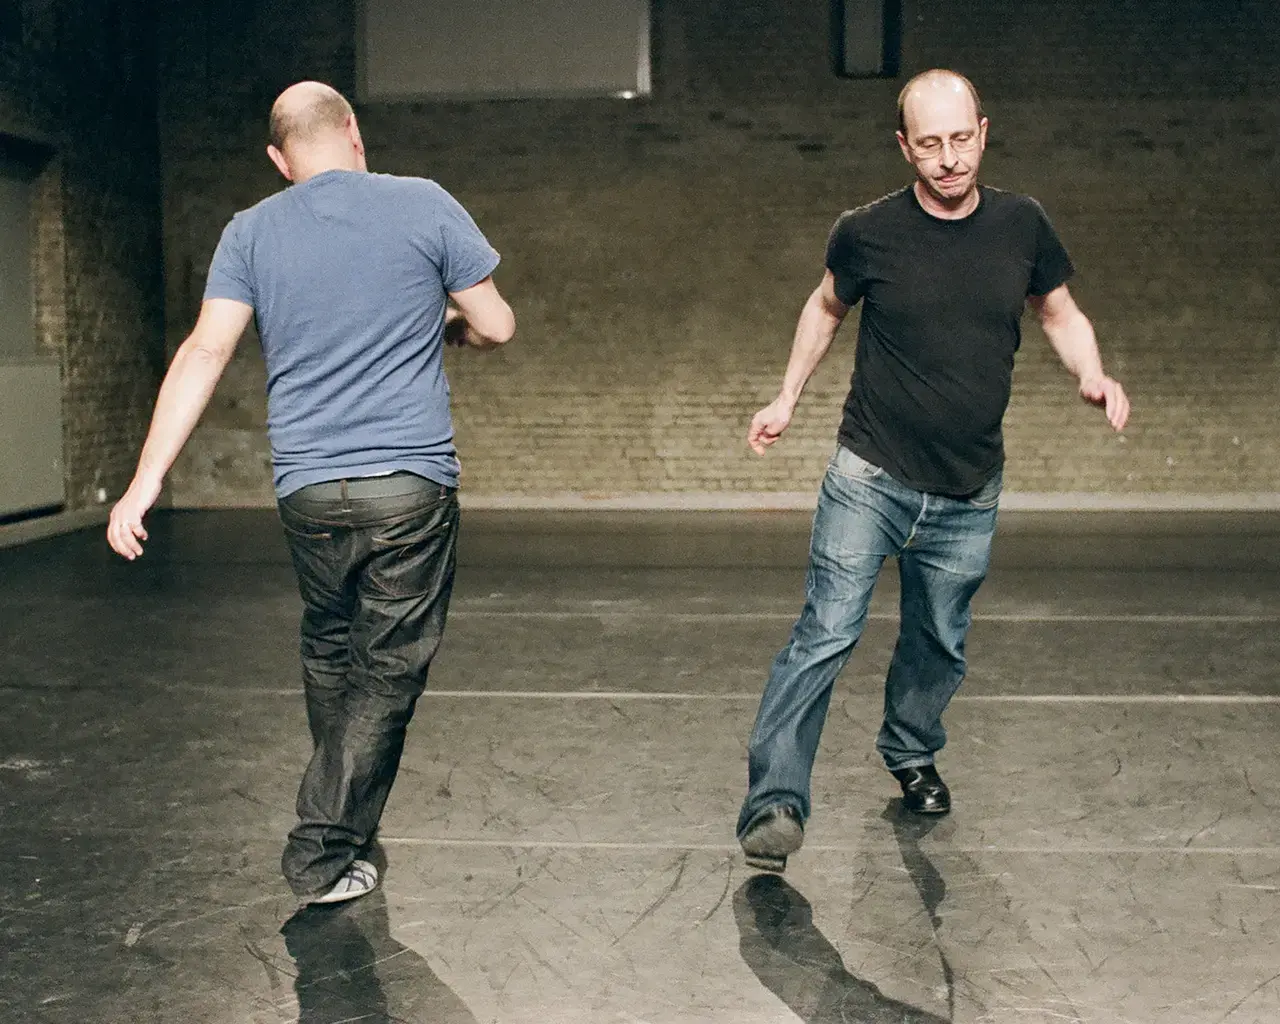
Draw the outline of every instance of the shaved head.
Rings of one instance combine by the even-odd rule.
[[[291,86],[278,97],[271,110],[269,128],[271,145],[283,152],[287,148],[322,140],[325,136],[343,131],[353,114],[352,106],[338,91],[323,83],[308,81]]]
[[[943,69],[932,69],[919,74],[908,81],[899,94],[898,103],[898,127],[903,136],[907,135],[908,106],[915,107],[915,100],[966,92],[972,103],[976,122],[981,122],[984,116],[981,101],[976,89],[970,80],[956,72]]]

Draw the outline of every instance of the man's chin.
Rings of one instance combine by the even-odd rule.
[[[976,188],[976,180],[966,176],[950,182],[939,179],[931,179],[929,183],[929,190],[940,200],[949,204],[958,203],[968,198]]]

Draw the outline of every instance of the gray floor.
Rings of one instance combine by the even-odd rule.
[[[947,716],[952,739],[942,763],[957,800],[951,817],[926,824],[904,818],[872,749],[881,680],[895,635],[895,579],[885,574],[865,641],[838,686],[816,773],[809,841],[781,879],[747,871],[731,834],[745,779],[744,746],[765,671],[799,607],[805,516],[578,516],[496,512],[469,516],[451,624],[385,817],[386,886],[343,910],[297,919],[276,867],[307,745],[295,664],[297,597],[271,513],[170,514],[157,520],[149,553],[135,566],[110,559],[97,530],[0,552],[0,840],[0,1020],[7,1022],[539,1022],[843,1022],[1142,1022],[1213,1024],[1280,1022],[1280,682],[1277,673],[1280,573],[1276,516],[1007,516],[970,639],[971,676]]]

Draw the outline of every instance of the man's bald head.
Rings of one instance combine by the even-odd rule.
[[[914,99],[934,95],[966,91],[972,102],[976,123],[980,123],[984,117],[982,105],[978,92],[970,80],[956,72],[944,69],[932,69],[919,74],[908,81],[901,91],[898,98],[898,128],[904,137],[908,135],[907,126],[908,107]]]
[[[307,81],[290,86],[276,99],[271,111],[269,128],[271,145],[282,152],[287,148],[323,140],[325,136],[343,132],[354,113],[350,104],[338,91],[323,83]]]

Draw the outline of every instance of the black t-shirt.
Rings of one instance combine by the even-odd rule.
[[[976,492],[1002,467],[1004,455],[1001,424],[1010,396],[1014,355],[1021,341],[1020,322],[1027,296],[1046,294],[1069,280],[1074,267],[1041,206],[1029,197],[981,186],[979,206],[966,219],[942,220],[924,212],[911,186],[839,217],[830,235],[826,258],[839,300],[851,306],[863,300],[853,377],[839,433],[841,443],[906,485],[925,492],[963,498]]]

